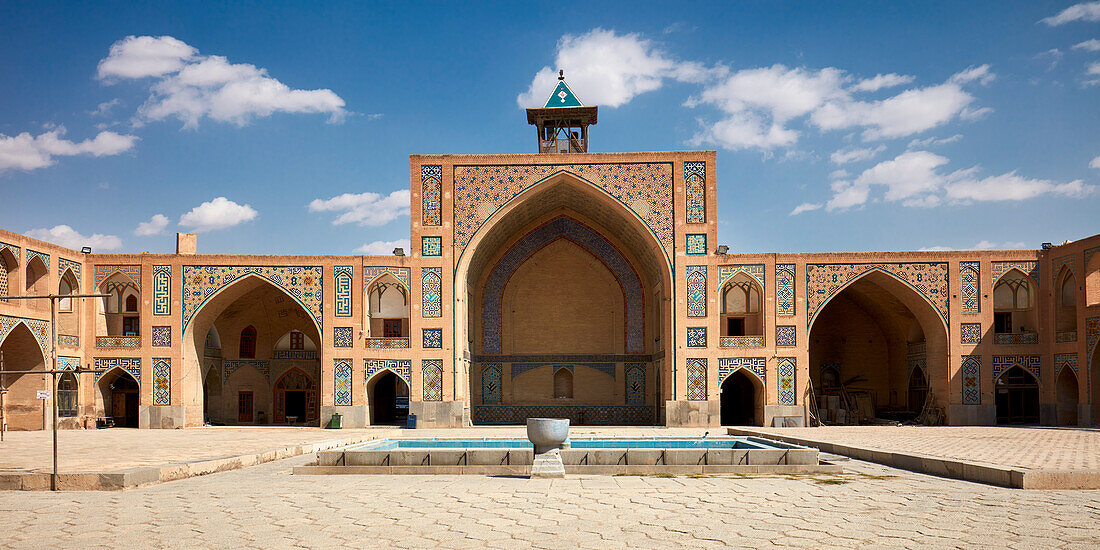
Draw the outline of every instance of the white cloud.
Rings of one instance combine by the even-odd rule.
[[[936,172],[937,168],[947,163],[948,159],[926,151],[908,151],[891,160],[882,162],[864,171],[855,181],[855,185],[862,186],[881,185],[886,187],[885,200],[892,201],[910,199],[912,205],[925,205],[924,200],[927,194],[936,191],[940,184],[940,179]]]
[[[101,132],[94,138],[85,140],[78,143],[61,138],[67,132],[63,126],[58,126],[37,136],[24,132],[15,136],[0,135],[0,173],[10,169],[18,169],[28,171],[53,165],[55,156],[91,155],[97,157],[116,155],[131,149],[139,138],[132,135],[122,135],[108,131]]]
[[[955,134],[955,135],[945,138],[930,137],[922,139],[915,139],[909,142],[907,148],[911,149],[920,148],[924,148],[937,145],[942,145],[955,142],[962,138],[962,134]]]
[[[1093,62],[1088,64],[1086,71],[1086,74],[1091,75],[1100,75],[1100,62]]]
[[[93,116],[98,116],[105,115],[114,107],[120,104],[120,100],[116,98],[109,101],[100,103],[96,108],[88,113]]]
[[[355,250],[355,252],[366,255],[391,255],[394,248],[403,248],[408,255],[411,252],[409,239],[400,239],[392,241],[376,241],[362,245]]]
[[[1100,1],[1090,2],[1080,3],[1069,7],[1060,12],[1056,15],[1042,19],[1041,22],[1054,26],[1060,25],[1078,20],[1091,22],[1100,21]]]
[[[803,203],[795,207],[789,214],[789,216],[795,216],[805,212],[821,209],[823,205],[819,203],[810,203],[806,202],[808,203]]]
[[[924,247],[917,250],[919,251],[951,251],[955,249],[945,246],[932,246],[930,247]]]
[[[1097,158],[1091,159],[1093,160],[1089,163],[1089,167],[1092,168],[1100,169],[1100,156],[1095,157]]]
[[[850,88],[850,90],[859,92],[863,91],[868,92],[873,92],[885,88],[894,87],[910,83],[916,78],[908,75],[899,75],[895,73],[879,74],[872,78],[861,80]]]
[[[596,28],[583,35],[564,35],[558,42],[554,67],[546,66],[537,72],[527,91],[517,96],[517,104],[529,108],[542,107],[557,83],[558,69],[565,69],[567,81],[580,100],[587,105],[617,107],[627,103],[640,94],[659,89],[666,79],[688,82],[700,82],[712,75],[724,72],[723,68],[709,69],[698,63],[677,61],[639,34],[618,34],[613,30]]]
[[[82,235],[67,225],[58,225],[52,228],[40,228],[27,231],[28,236],[72,249],[77,250],[89,245],[94,250],[111,250],[120,248],[123,242],[115,235],[94,234],[90,236]]]
[[[240,205],[224,197],[218,197],[210,201],[205,202],[182,215],[179,221],[179,225],[190,228],[196,232],[204,232],[228,228],[251,220],[257,217],[258,212],[248,205]]]
[[[1086,51],[1093,52],[1100,51],[1100,40],[1096,39],[1092,39],[1079,43],[1073,46],[1073,49],[1082,49]]]
[[[336,196],[326,200],[315,199],[308,204],[310,212],[343,212],[331,223],[338,225],[349,223],[355,223],[361,226],[380,226],[390,222],[399,217],[410,215],[410,205],[411,195],[409,189],[403,189],[392,192],[384,197],[377,193],[368,192],[357,194],[348,193]]]
[[[810,120],[822,130],[837,130],[864,126],[863,139],[868,140],[902,137],[925,131],[943,125],[957,117],[975,98],[962,89],[959,83],[949,82],[935,86],[907,90],[884,100],[867,102],[844,99],[828,103],[813,113]]]
[[[955,74],[949,79],[949,82],[958,83],[968,83],[976,81],[984,86],[990,84],[996,77],[987,63],[976,67],[972,66],[963,71]]]
[[[988,240],[982,240],[973,247],[974,250],[992,250],[996,249],[1007,250],[1015,250],[1026,249],[1027,247],[1026,243],[1018,241],[1012,241],[1000,243],[996,243]]]
[[[155,214],[146,222],[141,222],[133,233],[138,236],[150,236],[162,233],[169,223],[169,219],[167,216],[160,214]]]
[[[1047,180],[1026,178],[1017,175],[1015,171],[1000,175],[977,179],[970,177],[972,171],[963,171],[957,175],[948,176],[945,186],[947,198],[962,201],[1016,201],[1030,199],[1046,194],[1050,194],[1073,198],[1082,198],[1095,192],[1095,187],[1086,185],[1080,180],[1059,184]]]
[[[151,85],[151,95],[139,109],[137,123],[175,117],[184,122],[185,127],[196,127],[200,119],[207,117],[217,121],[244,125],[256,117],[267,117],[276,112],[295,113],[324,113],[330,115],[330,122],[341,121],[346,114],[344,100],[329,89],[303,90],[293,89],[268,75],[266,70],[250,64],[230,64],[224,56],[199,56],[198,50],[172,37],[130,36],[112,45],[109,55],[99,63],[99,77],[109,82],[122,79],[157,78]]]
[[[886,149],[885,145],[881,145],[875,148],[851,148],[836,151],[830,155],[831,161],[835,164],[842,164],[865,161],[875,157]]]

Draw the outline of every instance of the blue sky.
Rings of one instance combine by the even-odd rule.
[[[1100,168],[1100,2],[831,3],[822,7],[802,2],[666,3],[335,4],[144,5],[4,2],[0,6],[0,184],[5,200],[0,227],[73,246],[89,243],[99,252],[172,252],[175,231],[198,231],[200,252],[284,254],[388,253],[395,241],[408,240],[408,154],[534,152],[534,130],[526,124],[521,106],[544,100],[560,67],[582,102],[601,106],[600,123],[592,129],[593,151],[718,150],[720,240],[735,252],[1027,248],[1095,234]]]

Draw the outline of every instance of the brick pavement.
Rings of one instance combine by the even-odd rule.
[[[252,547],[256,548],[329,547],[559,548],[567,545],[591,548],[743,547],[886,548],[949,548],[982,546],[1016,548],[1096,548],[1100,543],[1100,491],[1033,491],[1006,489],[921,475],[856,461],[845,461],[846,474],[831,476],[707,477],[577,477],[559,480],[472,476],[292,476],[290,469],[311,459],[300,457],[254,467],[120,492],[0,492],[0,513],[5,523],[5,548],[137,548]]]

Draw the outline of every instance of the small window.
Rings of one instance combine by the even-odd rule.
[[[383,336],[387,338],[397,338],[402,336],[402,319],[385,319],[383,323]]]
[[[727,336],[745,336],[745,319],[741,318],[727,318]]]
[[[290,350],[304,350],[304,334],[300,332],[290,332]]]
[[[123,336],[138,336],[140,323],[138,317],[123,317]]]
[[[77,415],[78,385],[75,376],[70,372],[62,375],[57,386],[57,397],[59,417],[73,417]]]
[[[1076,287],[1076,283],[1075,279],[1071,274],[1064,279],[1061,290],[1061,306],[1067,308],[1074,308],[1076,305],[1076,299],[1075,295]]]
[[[566,368],[560,368],[555,373],[553,378],[554,392],[554,398],[563,399],[573,398],[573,374]]]
[[[995,333],[1000,334],[1005,334],[1012,333],[1012,316],[1011,312],[995,312],[994,317]]]
[[[256,341],[257,337],[255,328],[251,325],[242,330],[240,337],[239,358],[246,359],[254,359],[256,351]]]
[[[125,312],[138,312],[138,301],[136,295],[129,295],[125,300]]]

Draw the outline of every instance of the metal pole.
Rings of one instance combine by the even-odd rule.
[[[4,442],[4,436],[6,429],[5,402],[6,390],[4,386],[4,377],[3,373],[4,363],[3,351],[0,349],[0,442]]]
[[[52,427],[53,465],[51,479],[51,491],[57,491],[58,469],[58,450],[57,446],[58,436],[58,414],[59,410],[57,396],[58,376],[54,373],[50,373],[51,384],[52,416]],[[57,297],[50,297],[51,317],[51,371],[57,371],[57,317],[56,313]]]

